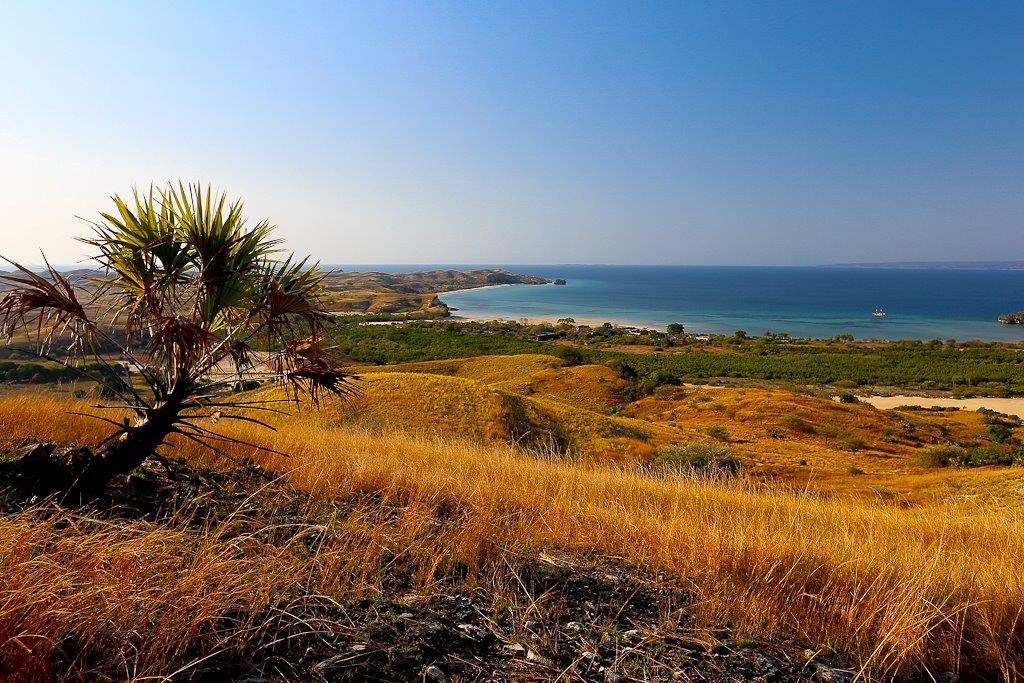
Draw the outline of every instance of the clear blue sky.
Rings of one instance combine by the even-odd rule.
[[[84,230],[74,214],[94,216],[112,194],[152,180],[203,179],[245,197],[252,218],[272,217],[292,247],[333,263],[658,263],[791,264],[877,260],[1024,259],[1024,2],[816,2],[668,2],[263,3],[257,2],[2,3],[0,12],[0,253],[32,261],[41,247],[58,262],[69,262],[83,253],[71,238]]]

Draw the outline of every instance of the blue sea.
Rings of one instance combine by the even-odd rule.
[[[516,285],[442,294],[441,299],[466,317],[521,318],[573,317],[579,320],[625,323],[661,328],[676,321],[693,333],[731,333],[741,329],[754,336],[768,331],[802,337],[825,338],[848,333],[859,339],[942,339],[1004,341],[1024,341],[1024,326],[999,325],[997,315],[1024,309],[1024,270],[928,268],[628,266],[565,265],[561,266],[503,265],[512,272],[567,279],[567,286]],[[429,266],[352,267],[361,270],[424,270]],[[888,315],[880,319],[871,315],[879,307]],[[443,266],[466,269],[470,266]]]

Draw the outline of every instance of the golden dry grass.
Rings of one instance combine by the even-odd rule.
[[[949,485],[948,476],[922,470],[912,462],[916,450],[939,442],[986,443],[985,425],[975,411],[937,413],[878,410],[864,403],[844,404],[829,399],[774,389],[694,386],[662,388],[653,396],[630,403],[622,398],[623,383],[610,368],[596,364],[562,368],[553,356],[515,355],[443,360],[389,366],[388,371],[410,374],[406,382],[389,382],[389,396],[371,390],[365,402],[354,401],[353,408],[369,404],[374,423],[382,427],[476,438],[485,433],[494,442],[515,440],[509,397],[518,397],[519,417],[562,436],[584,458],[622,463],[651,461],[659,449],[667,444],[710,440],[708,429],[721,427],[729,436],[729,445],[753,477],[836,496],[872,500],[883,496],[909,505],[929,504],[959,497],[977,498],[980,494],[969,486]],[[505,410],[458,409],[472,398],[491,392],[505,396]],[[997,473],[998,486],[985,488],[988,495],[998,494],[1006,505],[1023,499],[1016,487],[1006,485]],[[423,399],[427,375],[440,375],[478,382],[479,386],[455,383],[430,385],[431,399]],[[368,377],[374,377],[377,369],[367,368]],[[433,403],[432,409],[421,410],[423,403]],[[862,445],[851,451],[850,440]],[[454,409],[443,409],[447,400]]]
[[[1024,520],[1018,512],[960,503],[906,510],[890,505],[798,495],[747,482],[727,484],[676,477],[653,477],[637,469],[534,458],[511,448],[325,426],[310,413],[283,420],[277,433],[260,436],[292,455],[289,459],[238,451],[284,473],[294,485],[324,498],[376,491],[389,500],[401,500],[411,528],[422,529],[422,511],[438,508],[461,511],[435,535],[406,534],[404,550],[421,564],[461,562],[473,573],[484,572],[498,555],[546,548],[604,553],[678,576],[692,588],[701,617],[711,623],[730,622],[744,636],[786,637],[845,653],[860,663],[861,671],[882,678],[916,669],[934,673],[954,670],[1011,681],[1024,675],[1024,630],[1020,617],[1024,604],[1024,583],[1019,568],[1024,557]],[[0,400],[0,431],[7,439],[47,437],[63,441],[91,440],[104,431],[91,421],[66,415],[67,408],[82,406],[54,400]],[[4,587],[0,604],[12,604],[31,620],[43,607],[31,602],[32,590],[11,591]],[[31,560],[23,552],[0,556],[0,572],[17,576]],[[27,533],[24,519],[4,518],[0,532],[6,543]],[[63,570],[56,566],[41,578],[47,584],[60,585]],[[160,562],[160,553],[135,555],[145,565]],[[206,457],[190,446],[179,452],[199,462]],[[78,584],[77,592],[91,591],[92,579]]]
[[[361,374],[360,395],[343,401],[329,401],[317,418],[331,425],[358,426],[378,431],[401,431],[412,434],[433,435],[490,443],[515,443],[525,447],[559,447],[583,458],[631,462],[652,460],[654,450],[652,434],[665,432],[663,442],[673,435],[660,426],[645,421],[611,416],[577,407],[560,399],[537,394],[524,395],[501,388],[502,382],[490,384],[463,376],[466,366],[458,362],[459,375],[413,372],[412,368],[423,369],[424,364],[405,366],[402,372],[370,372]],[[512,371],[489,375],[509,366],[503,361],[490,367],[478,362],[469,365],[470,372],[476,376],[509,377]],[[532,377],[530,370],[546,367],[547,356],[535,356],[520,365],[523,376]],[[254,395],[279,399],[282,395],[279,389],[262,389]]]
[[[196,641],[208,641],[209,652],[223,651],[235,646],[231,641],[248,630],[262,628],[260,610],[272,602],[272,593],[287,587],[294,569],[282,561],[279,547],[252,539],[224,539],[217,535],[159,528],[143,523],[106,524],[70,515],[42,520],[26,514],[0,517],[0,565],[4,574],[0,592],[0,670],[5,680],[41,681],[51,679],[54,649],[70,647],[98,654],[108,668],[120,669],[128,679],[161,673],[168,674],[200,656],[194,650]],[[217,634],[216,625],[228,616],[239,620],[237,631]],[[86,670],[71,674],[89,679]]]
[[[518,382],[530,379],[534,374],[559,365],[561,361],[553,356],[538,354],[518,354],[516,355],[492,355],[463,358],[404,363],[388,366],[388,372],[405,372],[454,376],[475,380],[488,385],[499,385],[509,382]],[[357,373],[371,373],[380,371],[380,366],[357,366],[349,369]]]

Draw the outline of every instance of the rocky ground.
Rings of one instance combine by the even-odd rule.
[[[288,620],[268,610],[266,633],[245,652],[209,659],[190,674],[190,680],[264,682],[302,680],[327,681],[600,681],[606,683],[622,681],[852,681],[852,675],[834,663],[792,644],[757,645],[735,639],[727,624],[711,630],[697,625],[691,614],[691,600],[682,585],[610,558],[537,552],[533,557],[507,558],[502,586],[484,586],[455,575],[426,591],[400,578],[384,594],[347,596],[287,595]],[[308,524],[312,505],[328,505],[327,513],[344,516],[351,502],[323,503],[253,472],[238,470],[226,473],[183,469],[173,481],[158,464],[116,484],[104,497],[83,504],[91,518],[144,519],[159,524],[173,520],[201,530],[216,526],[245,507],[246,517],[267,525]],[[37,514],[66,514],[69,503],[35,497],[10,463],[0,468],[0,515],[31,509]],[[309,548],[322,541],[323,527],[309,524]],[[253,510],[271,516],[260,520]]]

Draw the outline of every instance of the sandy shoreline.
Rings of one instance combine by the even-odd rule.
[[[444,297],[446,295],[463,292],[475,291],[498,288],[509,287],[514,283],[502,283],[498,284],[486,285],[448,290],[434,293],[440,298]]]
[[[577,325],[586,325],[597,328],[607,322],[620,327],[632,327],[659,330],[659,327],[615,318],[605,319],[582,318],[575,316],[556,316],[552,315],[540,316],[525,316],[517,317],[486,315],[463,315],[458,310],[448,318],[455,321],[476,322],[488,322],[492,321],[507,322],[521,322],[525,320],[527,324],[556,324],[560,320],[566,317],[571,317]]]
[[[560,320],[567,317],[573,318],[577,325],[600,326],[607,322],[620,327],[632,327],[664,331],[663,326],[652,325],[619,318],[583,318],[571,315],[534,315],[513,317],[509,316],[476,314],[478,315],[466,315],[457,310],[448,318],[455,321],[476,322],[488,322],[492,321],[509,322],[520,322],[524,321],[528,324],[556,324]],[[515,286],[554,286],[552,282],[545,285],[525,285],[521,283],[504,283],[499,284],[453,290],[437,293],[438,298],[444,302],[445,295],[454,293]],[[445,302],[449,307],[453,305]]]

